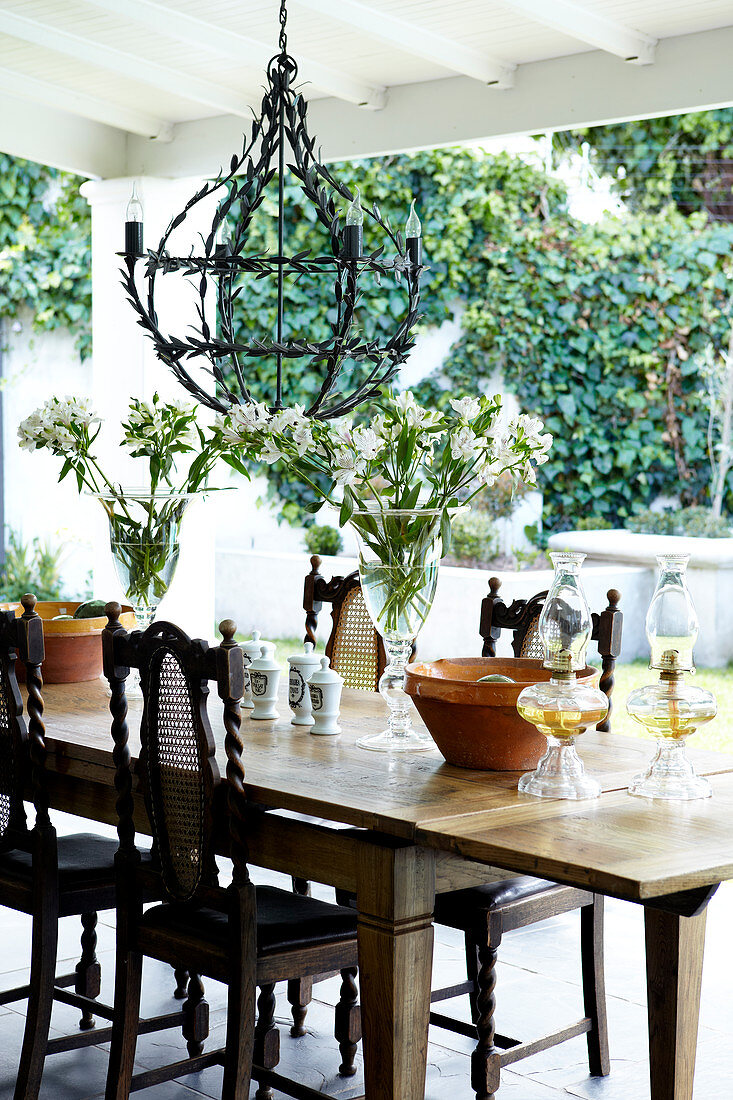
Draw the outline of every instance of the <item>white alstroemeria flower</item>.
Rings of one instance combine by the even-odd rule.
[[[232,409],[232,421],[242,429],[259,428],[270,421],[271,415],[266,405],[262,402],[252,402],[247,404],[239,405]]]
[[[536,485],[537,481],[535,469],[531,462],[527,462],[522,471],[522,479],[527,486],[532,486]]]
[[[418,405],[414,405],[407,410],[406,418],[410,427],[425,428],[431,427],[440,421],[441,415],[437,410],[430,410]]]
[[[527,442],[532,443],[538,442],[545,426],[543,422],[540,418],[530,416],[526,414],[521,414],[512,421],[511,428],[516,433],[522,431]]]
[[[455,398],[450,400],[450,404],[452,408],[458,415],[461,421],[468,423],[476,417],[480,411],[480,403],[478,399],[468,396],[459,399]]]
[[[490,459],[484,464],[480,468],[477,473],[477,479],[480,483],[490,487],[502,473],[504,468],[502,463],[494,459]]]
[[[309,423],[297,425],[292,434],[292,441],[296,449],[299,456],[302,457],[314,447],[314,440],[311,428]]]
[[[450,441],[451,455],[453,459],[461,459],[465,461],[470,461],[475,458],[479,447],[479,440],[471,428],[466,425],[460,428],[456,432],[451,435]]]
[[[333,424],[331,433],[333,441],[333,445],[337,447],[345,445],[348,447],[352,445],[353,425],[352,419],[343,419]]]
[[[341,485],[351,484],[364,472],[365,466],[364,459],[353,451],[341,447],[334,454],[335,469],[331,472],[335,483]]]
[[[374,459],[383,447],[384,442],[372,427],[358,427],[353,434],[353,445],[359,455],[367,461]]]
[[[273,431],[282,432],[289,428],[294,429],[308,419],[305,416],[303,405],[297,405],[292,408],[285,408],[273,414],[269,422],[269,425]]]
[[[412,391],[407,390],[402,392],[395,398],[394,403],[397,408],[406,416],[410,410],[416,408],[416,401]]]
[[[268,439],[259,455],[260,460],[268,464],[273,464],[279,461],[284,457],[283,453],[273,439]]]

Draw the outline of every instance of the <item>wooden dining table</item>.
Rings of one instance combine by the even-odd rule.
[[[517,774],[462,769],[447,764],[436,750],[393,755],[359,749],[356,739],[385,725],[385,706],[377,694],[344,690],[340,737],[319,737],[291,724],[285,691],[280,695],[280,720],[254,721],[244,712],[242,728],[248,800],[250,863],[356,893],[366,1100],[423,1100],[425,1084],[432,961],[435,894],[519,873],[529,873],[643,905],[645,912],[652,1100],[692,1100],[706,906],[721,880],[733,877],[733,756],[690,751],[699,772],[712,777],[712,800],[666,804],[629,797],[628,781],[649,759],[651,743],[592,731],[578,742],[586,767],[603,785],[599,800],[576,802],[537,799],[517,793]],[[52,807],[100,822],[116,823],[113,761],[106,684],[98,682],[45,686],[49,794]],[[212,694],[208,707],[218,746],[217,760],[224,775],[223,729],[218,699]],[[140,702],[131,699],[129,719],[133,757],[138,749]],[[145,809],[136,787],[136,827],[147,832]]]

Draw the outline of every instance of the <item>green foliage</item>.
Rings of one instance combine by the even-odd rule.
[[[314,524],[306,529],[304,541],[307,552],[312,555],[333,556],[338,555],[343,548],[343,541],[339,530],[329,525],[320,525]]]
[[[18,532],[9,528],[4,564],[0,570],[0,600],[16,602],[27,592],[35,594],[38,600],[58,600],[61,596],[62,583],[60,573],[62,550],[45,541],[35,538],[30,545],[24,544]]]
[[[636,532],[655,534],[716,538],[727,538],[731,536],[731,523],[729,517],[715,517],[709,508],[692,506],[684,509],[669,508],[659,511],[641,510],[627,520],[626,529]]]
[[[586,140],[592,147],[594,165],[600,174],[616,177],[616,189],[633,209],[659,210],[672,203],[685,215],[701,210],[718,220],[733,221],[733,197],[730,192],[733,181],[733,107],[719,110],[698,112],[596,127],[555,135],[555,142],[562,148],[573,147]]]
[[[80,353],[84,358],[91,351],[91,236],[89,206],[78,192],[82,179],[48,167],[0,154],[0,317],[13,318],[24,308],[32,309],[34,327],[39,330],[66,329],[76,333]]]
[[[573,521],[573,530],[578,531],[582,531],[611,529],[613,526],[612,522],[606,517],[600,516],[581,516]]]
[[[648,504],[660,493],[680,494],[684,504],[702,503],[707,489],[707,406],[698,371],[698,358],[711,340],[719,346],[727,336],[725,315],[733,229],[670,213],[585,226],[560,218],[513,227],[511,241],[486,245],[483,287],[469,302],[464,317],[464,336],[454,347],[440,377],[429,380],[437,402],[444,386],[457,393],[499,368],[524,411],[541,416],[556,439],[548,461],[539,472],[539,485],[545,496],[545,522],[549,530],[571,528],[577,516],[590,513],[618,525],[641,504]]]
[[[493,560],[498,550],[499,540],[495,522],[486,512],[472,509],[458,515],[453,519],[450,549],[450,557],[462,564],[483,563]]]
[[[481,511],[493,519],[507,518],[511,516],[517,504],[527,493],[527,487],[522,483],[516,484],[516,478],[508,472],[501,475],[494,483],[489,490],[476,497],[472,507]]]

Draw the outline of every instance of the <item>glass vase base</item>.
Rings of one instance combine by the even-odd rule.
[[[578,755],[573,743],[559,743],[553,740],[544,756],[540,759],[537,769],[522,776],[518,784],[518,791],[535,797],[574,800],[597,799],[601,793],[601,786],[596,780],[586,774],[583,763]]]
[[[520,780],[518,786],[519,791],[535,797],[572,800],[597,799],[601,793],[601,787],[595,780],[587,776],[580,777],[548,776],[532,772],[524,775]]]
[[[358,747],[373,751],[393,753],[424,751],[435,747],[435,743],[430,739],[426,740],[418,734],[411,730],[403,735],[395,735],[388,729],[380,733],[358,739],[356,743]]]
[[[712,787],[708,780],[695,774],[692,770],[689,775],[655,775],[651,769],[635,777],[629,787],[629,795],[642,798],[675,801],[684,801],[710,798],[712,794]]]

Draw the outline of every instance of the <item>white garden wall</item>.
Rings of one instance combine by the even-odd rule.
[[[233,617],[243,633],[257,628],[264,637],[300,636],[304,632],[303,583],[310,566],[307,553],[262,552],[228,549],[217,552],[217,618]],[[468,656],[480,653],[481,641],[478,631],[481,599],[488,593],[489,571],[443,566],[440,571],[435,603],[418,642],[420,656],[427,659],[445,656]],[[639,637],[643,638],[643,617],[654,583],[645,568],[593,566],[583,571],[589,601],[593,610],[601,610],[607,606],[606,591],[617,586],[622,592],[622,608],[625,614],[625,643],[621,659],[628,660],[640,655]],[[515,598],[527,598],[548,587],[551,581],[551,570],[502,572],[502,593],[508,602]],[[324,556],[321,571],[325,577],[347,574],[356,568],[356,558]],[[325,605],[321,615],[321,638],[327,638],[331,615]],[[498,651],[510,654],[509,641],[505,637]]]

